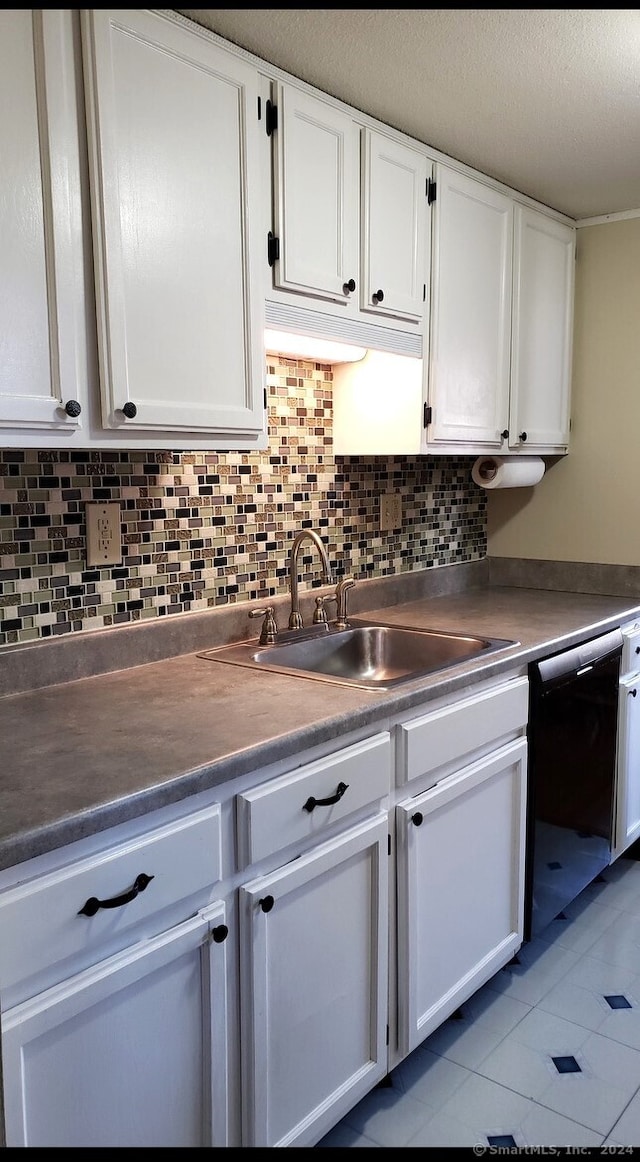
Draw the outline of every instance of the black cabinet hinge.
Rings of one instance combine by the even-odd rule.
[[[430,206],[436,199],[436,195],[437,185],[435,181],[430,178],[427,181],[427,201]]]
[[[269,99],[266,101],[265,114],[265,126],[267,135],[270,136],[278,127],[278,110],[276,105]]]
[[[432,421],[432,409],[431,405],[427,405],[425,402],[423,412],[423,427],[427,428]]]
[[[279,240],[270,230],[268,233],[268,262],[270,266],[273,266],[280,256]]]

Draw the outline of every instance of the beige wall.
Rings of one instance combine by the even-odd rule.
[[[577,229],[577,252],[571,443],[569,455],[547,462],[547,473],[535,488],[488,493],[488,555],[640,566],[640,313],[640,217]]]

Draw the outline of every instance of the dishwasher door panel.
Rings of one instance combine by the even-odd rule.
[[[559,665],[548,669],[549,681],[543,679],[544,667],[532,666],[529,732],[529,804],[525,918],[525,938],[538,934],[610,863],[613,842],[619,678],[621,645],[605,656],[571,670]]]

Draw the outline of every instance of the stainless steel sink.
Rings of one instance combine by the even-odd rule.
[[[203,653],[202,658],[269,671],[283,672],[324,681],[377,690],[385,690],[475,658],[518,644],[514,641],[444,631],[370,622],[353,618],[346,629],[337,630],[327,626],[310,631],[296,631],[275,645],[261,646],[255,641],[243,642]]]

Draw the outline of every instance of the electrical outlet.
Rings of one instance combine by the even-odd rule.
[[[400,493],[388,493],[380,495],[380,527],[381,531],[390,531],[401,527],[402,521],[402,499]]]
[[[87,502],[86,507],[87,549],[87,566],[102,566],[122,563],[122,548],[120,518],[121,511],[119,502]]]

